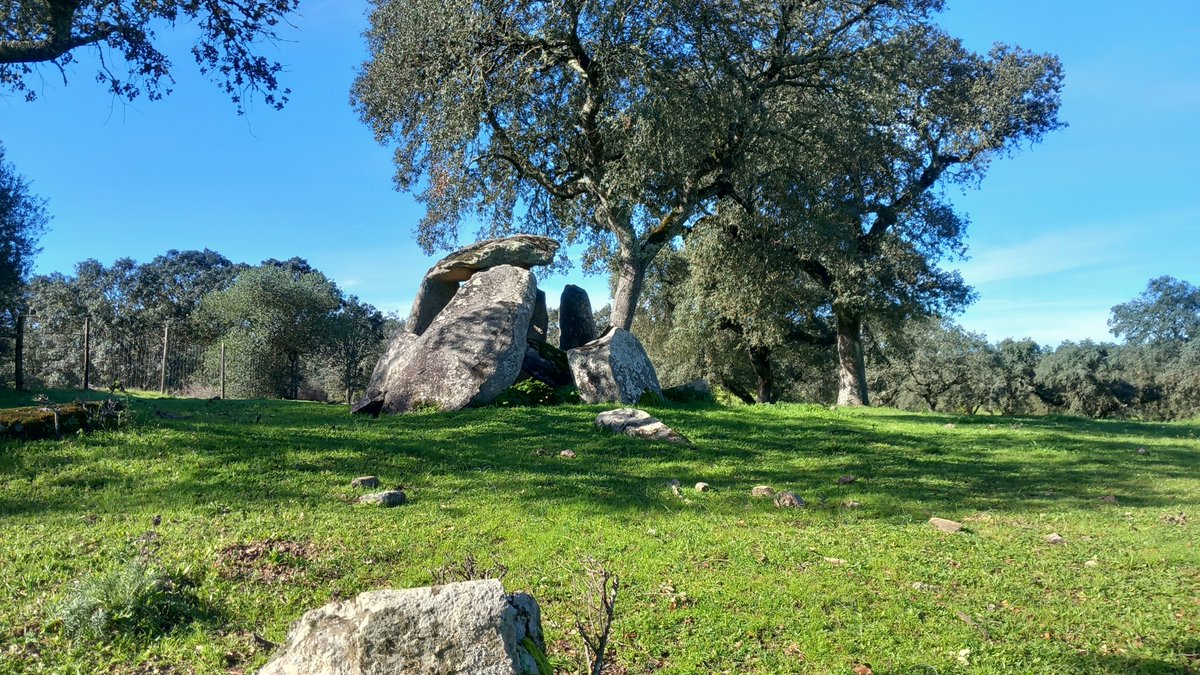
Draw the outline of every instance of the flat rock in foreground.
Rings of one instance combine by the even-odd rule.
[[[614,402],[628,404],[637,404],[644,394],[649,393],[662,401],[662,392],[655,369],[640,342],[630,332],[616,328],[610,328],[598,338],[580,347],[567,351],[570,368],[581,399],[586,403]]]
[[[600,413],[595,420],[595,425],[600,428],[627,435],[636,438],[665,441],[673,443],[687,443],[686,439],[656,418],[643,411],[630,408],[623,408]]]
[[[528,637],[543,653],[545,649],[538,604],[526,594],[506,594],[499,580],[482,580],[406,590],[384,590],[362,593],[350,601],[334,602],[306,613],[291,628],[286,643],[261,671],[259,675],[468,675],[521,675],[538,672],[536,662],[522,643]]]

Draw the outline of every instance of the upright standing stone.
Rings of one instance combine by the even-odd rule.
[[[531,341],[545,343],[547,339],[549,320],[545,291],[538,290],[533,313],[527,338]]]
[[[637,338],[627,331],[610,327],[602,336],[584,345],[567,352],[570,368],[581,398],[585,403],[614,402],[633,404],[638,402],[644,393],[651,393],[661,400],[662,394],[655,369]]]
[[[560,333],[560,348],[565,352],[593,341],[597,336],[597,331],[591,305],[587,292],[580,287],[568,284],[564,289],[560,301],[559,313]]]
[[[506,594],[499,580],[479,580],[423,588],[364,592],[352,600],[331,603],[305,613],[290,629],[286,643],[263,668],[258,675],[386,675],[407,673],[437,675],[522,675],[539,672],[536,659],[525,646],[527,640],[544,654],[545,648],[538,603],[527,594]]]

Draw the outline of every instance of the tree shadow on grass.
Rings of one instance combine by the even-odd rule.
[[[490,490],[501,479],[512,498],[531,507],[572,504],[635,520],[650,509],[679,509],[682,502],[663,485],[669,479],[710,482],[718,493],[745,494],[746,499],[709,499],[706,508],[733,513],[745,506],[751,486],[762,483],[796,491],[810,500],[851,498],[868,503],[863,515],[910,519],[931,510],[1019,512],[1041,510],[1053,505],[1106,508],[1101,498],[1112,495],[1122,507],[1179,507],[1179,499],[1161,479],[1194,475],[1200,455],[1192,443],[1179,444],[1179,428],[1136,424],[1131,431],[1154,442],[1148,455],[1137,455],[1121,427],[1079,421],[1026,423],[1017,431],[997,423],[994,430],[963,422],[961,418],[881,412],[847,414],[747,408],[667,407],[650,410],[693,441],[692,446],[646,442],[595,430],[590,419],[606,406],[466,410],[452,413],[427,413],[369,419],[346,416],[345,408],[292,402],[155,400],[153,406],[172,415],[147,419],[136,433],[148,440],[139,443],[119,434],[89,440],[89,452],[98,444],[118,468],[142,462],[175,462],[173,475],[140,480],[134,468],[63,469],[80,450],[51,443],[0,460],[0,478],[33,477],[51,470],[63,475],[41,479],[47,490],[36,498],[0,493],[0,514],[87,511],[98,494],[116,492],[133,507],[163,510],[223,502],[251,510],[285,502],[323,502],[336,498],[355,475],[372,474],[413,487],[417,501],[451,483],[456,491]],[[925,428],[946,419],[957,427],[932,433]],[[836,483],[843,474],[856,477],[850,486]],[[565,448],[577,452],[575,460],[558,457]]]

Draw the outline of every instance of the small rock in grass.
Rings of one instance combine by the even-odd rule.
[[[844,565],[848,562],[844,559],[832,557],[824,557],[824,561],[832,565],[839,566]]]
[[[957,426],[953,423],[949,423],[945,424],[945,429],[953,429]]]
[[[961,531],[963,526],[960,522],[936,517],[931,517],[928,522],[941,531],[947,533],[955,533]]]
[[[799,496],[793,492],[789,491],[785,491],[778,494],[773,502],[777,508],[803,508],[805,504],[804,500]]]
[[[399,490],[390,490],[386,491],[374,493],[361,496],[357,503],[374,505],[384,507],[392,507],[404,504],[406,503],[406,496],[404,492]]]
[[[704,482],[698,482],[695,486],[695,490],[699,492],[706,492],[711,489],[709,484]]]
[[[1144,455],[1148,454],[1148,450],[1144,447],[1140,447],[1135,451],[1139,455]]]
[[[1187,524],[1187,515],[1183,512],[1181,512],[1177,515],[1166,515],[1160,518],[1160,521],[1167,524],[1182,526]]]
[[[1045,542],[1052,545],[1061,545],[1065,543],[1065,539],[1061,535],[1057,533],[1052,533],[1045,536],[1044,539]]]
[[[861,507],[861,503],[857,501],[853,500],[848,500],[841,503],[842,508],[849,509],[856,509]]]
[[[576,454],[573,450],[564,450],[560,452],[560,457],[570,459],[576,458]]]
[[[1093,568],[1099,566],[1099,562],[1095,559],[1091,559],[1083,563],[1085,567]]]
[[[374,488],[379,486],[380,482],[379,477],[371,475],[373,476],[363,476],[356,478],[351,481],[351,487],[358,488]]]
[[[775,491],[772,487],[764,485],[753,487],[750,495],[753,497],[772,497],[775,495]]]
[[[852,671],[856,675],[873,675],[873,671],[869,665],[864,664],[860,664],[855,666]]]
[[[855,476],[847,474],[841,476],[837,479],[837,483],[841,485],[851,484],[857,480]]]
[[[1112,504],[1117,504],[1118,502],[1116,495],[1105,495],[1100,497],[1101,501]]]
[[[915,590],[926,592],[939,592],[943,589],[939,586],[922,582],[913,582],[911,586]]]

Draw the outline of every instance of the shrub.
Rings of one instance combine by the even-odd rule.
[[[53,618],[59,621],[65,634],[72,639],[87,642],[98,641],[112,635],[157,635],[201,616],[200,603],[191,590],[193,584],[183,576],[170,574],[162,566],[151,549],[145,548],[133,555],[124,555],[113,569],[77,580],[68,590],[65,596],[53,609]]]
[[[566,385],[555,388],[544,382],[532,378],[515,383],[507,389],[494,401],[492,405],[502,407],[571,405],[582,403],[577,388],[573,385]]]

